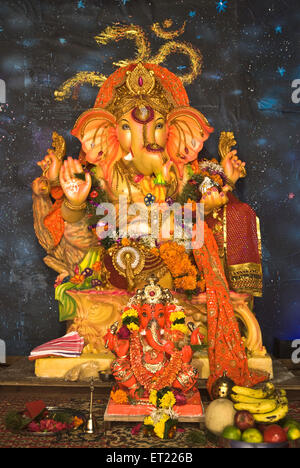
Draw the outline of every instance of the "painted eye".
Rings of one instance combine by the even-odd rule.
[[[164,313],[160,313],[159,315],[159,319],[160,318],[164,317]]]
[[[123,124],[122,126],[122,130],[130,130],[130,128],[128,124]]]
[[[161,121],[160,123],[156,124],[156,127],[154,128],[158,129],[162,129],[164,125]]]
[[[142,315],[143,317],[147,317],[147,313],[145,312],[143,312]]]

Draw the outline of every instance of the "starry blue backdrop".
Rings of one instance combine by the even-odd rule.
[[[78,71],[97,71],[109,76],[114,70],[113,62],[133,55],[133,44],[125,40],[99,47],[93,37],[115,22],[140,25],[147,32],[153,51],[157,51],[163,41],[154,36],[150,28],[153,23],[171,19],[177,29],[186,20],[186,30],[180,39],[192,43],[201,50],[204,60],[203,73],[187,90],[192,106],[204,113],[216,130],[205,146],[212,156],[216,156],[219,133],[224,130],[235,132],[240,158],[247,163],[248,177],[238,183],[239,197],[253,207],[260,218],[263,243],[264,297],[255,301],[255,309],[261,325],[265,345],[272,353],[275,337],[286,339],[300,338],[300,266],[299,219],[300,212],[299,167],[299,124],[300,94],[299,27],[300,13],[298,0],[222,0],[74,0],[0,0],[0,78],[5,81],[7,98],[3,99],[3,82],[0,82],[0,169],[1,175],[0,204],[0,336],[6,343],[9,355],[27,355],[34,346],[62,335],[66,329],[59,321],[53,286],[56,274],[43,264],[44,252],[38,243],[33,230],[31,183],[41,173],[37,163],[46,153],[51,144],[51,134],[55,130],[66,138],[68,155],[78,156],[79,142],[69,133],[77,117],[86,108],[92,107],[97,94],[97,88],[86,86],[81,88],[78,98],[59,102],[54,100],[54,90]],[[167,58],[164,65],[177,74],[183,72],[190,66],[185,56],[175,55]]]

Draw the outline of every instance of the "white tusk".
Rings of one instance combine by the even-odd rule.
[[[131,161],[133,158],[132,153],[130,152],[123,158],[127,161]]]

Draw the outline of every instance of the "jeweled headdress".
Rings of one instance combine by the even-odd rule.
[[[152,305],[157,304],[164,304],[164,305],[168,304],[177,303],[177,300],[173,296],[169,289],[164,288],[158,284],[158,279],[155,275],[151,275],[148,279],[146,286],[142,289],[138,289],[133,297],[130,299],[129,304],[130,306],[148,304]]]

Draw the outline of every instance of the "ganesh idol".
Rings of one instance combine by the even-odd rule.
[[[65,157],[64,141],[56,134],[53,147],[40,163],[44,174],[33,182],[33,205],[35,230],[39,241],[46,251],[45,263],[58,273],[55,286],[55,296],[59,304],[60,321],[66,321],[68,331],[77,330],[85,339],[84,353],[96,354],[105,351],[103,337],[112,324],[120,320],[121,311],[138,289],[144,288],[150,275],[155,275],[160,286],[173,292],[189,319],[204,337],[207,344],[211,381],[221,375],[226,367],[227,374],[240,384],[251,385],[266,378],[248,366],[248,357],[264,357],[267,353],[263,346],[260,328],[252,309],[253,297],[261,295],[262,277],[259,221],[254,211],[234,195],[236,181],[245,176],[245,165],[233,149],[233,136],[223,132],[219,147],[222,161],[201,159],[201,149],[214,130],[202,113],[190,106],[186,91],[180,79],[166,68],[156,64],[138,62],[119,68],[102,84],[94,106],[79,116],[71,133],[81,142],[79,158]],[[136,203],[142,204],[149,213],[154,204],[170,207],[174,204],[189,205],[193,214],[199,203],[203,207],[204,217],[203,227],[204,241],[201,247],[187,250],[182,239],[172,238],[172,228],[168,239],[143,231],[134,236],[119,234],[126,210],[127,223],[131,222],[136,215],[129,208]],[[104,206],[114,205],[116,223],[103,222]],[[147,330],[147,326],[143,327],[145,313],[150,324],[150,314],[157,313],[145,306],[140,309],[141,330]],[[160,360],[147,363],[148,367],[163,365],[165,352],[152,346]],[[186,377],[188,373],[186,349],[180,357]],[[119,201],[125,197],[127,206],[121,206]],[[198,221],[192,214],[194,230]],[[120,365],[116,360],[115,369]]]

